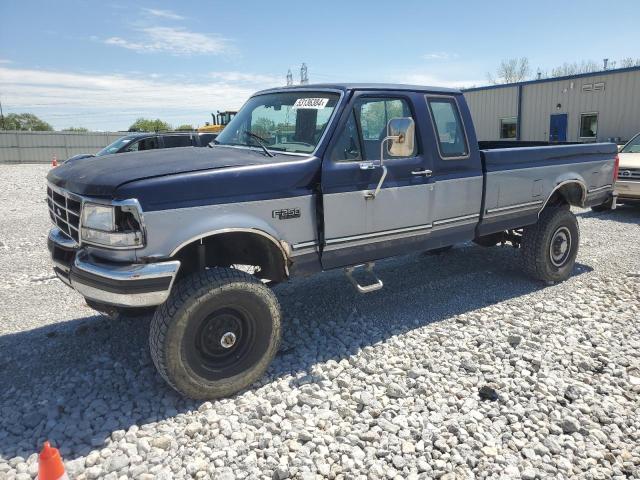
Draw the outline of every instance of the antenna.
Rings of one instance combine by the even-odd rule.
[[[300,83],[301,85],[305,85],[309,83],[308,76],[308,70],[306,64],[307,63],[302,63],[300,70]]]
[[[289,69],[286,76],[286,85],[288,86],[292,86],[293,84],[293,76],[291,70],[292,69]]]

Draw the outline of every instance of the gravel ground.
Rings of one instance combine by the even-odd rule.
[[[2,217],[0,221],[0,429],[0,478],[33,478],[37,472],[36,451],[46,438],[59,446],[72,478],[252,478],[439,478],[448,480],[475,478],[583,478],[587,479],[640,478],[640,209],[624,208],[601,215],[577,210],[582,236],[575,276],[563,284],[545,287],[522,276],[515,249],[463,245],[440,256],[414,255],[379,263],[378,271],[387,286],[382,291],[359,297],[338,271],[276,287],[285,317],[283,348],[262,382],[230,399],[203,403],[182,399],[165,385],[153,368],[147,345],[148,319],[110,321],[84,306],[82,298],[52,276],[45,243],[49,223],[44,200],[46,166],[40,165],[0,166]]]

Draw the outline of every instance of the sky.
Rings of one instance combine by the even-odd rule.
[[[32,112],[59,129],[78,126],[96,130],[125,130],[138,117],[160,118],[175,126],[183,124],[203,125],[216,110],[237,109],[256,90],[285,84],[289,68],[297,84],[301,63],[307,63],[310,82],[390,82],[455,87],[482,86],[503,59],[527,56],[533,71],[547,71],[566,62],[640,57],[640,30],[637,25],[639,0],[595,1],[591,0],[483,1],[402,1],[397,3],[366,1],[206,1],[154,2],[71,0],[44,1],[24,0],[19,2],[0,0],[0,100],[4,113]]]

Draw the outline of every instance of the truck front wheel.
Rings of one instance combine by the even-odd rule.
[[[212,399],[230,395],[249,386],[262,376],[278,350],[281,334],[281,317],[279,304],[273,292],[255,277],[237,270],[224,268],[215,268],[191,275],[176,283],[167,301],[157,309],[151,324],[150,335],[150,347],[152,359],[161,376],[176,390],[186,396],[196,399]]]
[[[522,240],[522,250],[525,270],[535,278],[547,282],[561,282],[569,278],[574,268],[579,242],[579,229],[575,215],[569,210],[568,206],[552,206],[543,210],[537,223],[524,228]]]

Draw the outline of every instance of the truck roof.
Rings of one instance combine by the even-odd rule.
[[[437,93],[458,94],[462,92],[458,89],[454,89],[442,87],[437,87],[417,85],[376,83],[318,83],[316,84],[296,85],[273,88],[268,89],[257,92],[257,94],[286,90],[298,90],[302,89],[306,90],[311,89],[333,89],[346,91],[355,90],[383,90],[424,92]]]

